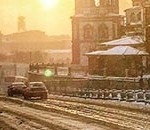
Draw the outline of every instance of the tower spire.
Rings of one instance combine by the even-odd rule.
[[[22,32],[26,31],[25,17],[23,16],[19,16],[18,19],[18,32]]]
[[[75,0],[75,13],[78,14],[82,13],[82,11],[86,8],[93,8],[97,5],[95,5],[95,0]]]

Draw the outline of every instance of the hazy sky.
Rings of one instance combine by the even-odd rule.
[[[13,33],[17,31],[17,18],[20,14],[21,15],[26,17],[26,26],[27,30],[41,30],[45,32],[49,35],[69,34],[70,36],[71,32],[71,22],[70,15],[71,17],[74,13],[74,0],[48,0],[53,2],[50,4],[47,0],[0,0],[0,17],[1,15],[0,22],[0,29],[4,34]],[[123,10],[129,7],[131,7],[131,0],[120,0],[120,13],[123,13]]]

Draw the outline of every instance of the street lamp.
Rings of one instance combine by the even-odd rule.
[[[142,2],[143,12],[143,21],[144,35],[145,37],[144,39],[147,43],[147,40],[150,40],[149,37],[149,35],[150,31],[149,33],[150,23],[150,0],[145,0],[147,1]]]
[[[143,18],[143,23],[144,37],[144,45],[146,50],[150,55],[150,0],[143,0],[142,5],[141,3],[142,7],[143,15],[142,14]],[[149,61],[150,57],[148,57],[147,64],[148,70],[150,66],[149,65]]]

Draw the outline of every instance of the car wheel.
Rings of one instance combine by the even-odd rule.
[[[27,100],[29,99],[29,97],[25,95],[24,94],[24,99]]]
[[[47,99],[47,94],[45,94],[40,97],[43,99]]]
[[[11,91],[8,91],[8,96],[13,97],[13,95]]]

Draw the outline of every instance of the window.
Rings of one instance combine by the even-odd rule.
[[[105,24],[101,24],[98,29],[98,33],[100,40],[104,40],[108,39],[108,28]]]
[[[7,82],[15,82],[15,76],[7,76],[9,77],[5,77],[4,81]]]
[[[141,13],[140,11],[137,15],[137,20],[140,21],[141,21]]]
[[[112,5],[112,0],[108,0],[109,5]]]
[[[132,23],[136,22],[136,18],[135,13],[131,13],[130,18],[130,22],[134,22]]]
[[[88,24],[84,26],[84,38],[85,40],[89,40],[93,38],[93,27],[89,24]]]
[[[100,0],[99,4],[100,2],[100,5],[105,6],[107,5],[107,1],[105,0]]]
[[[98,6],[100,5],[100,0],[95,0],[95,5]]]
[[[18,82],[26,82],[27,80],[27,78],[26,77],[18,76],[7,76],[4,78],[4,82],[6,83],[9,82],[7,83]]]

